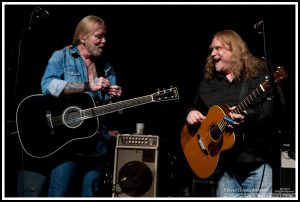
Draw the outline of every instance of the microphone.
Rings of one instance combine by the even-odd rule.
[[[258,23],[254,24],[254,29],[256,30],[260,30],[264,23],[263,21],[259,21]]]
[[[44,18],[50,15],[51,14],[47,11],[42,9],[41,7],[37,6],[36,5],[35,11],[37,14],[37,16],[35,17],[40,18],[38,17]]]

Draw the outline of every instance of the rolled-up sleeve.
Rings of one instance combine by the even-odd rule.
[[[63,67],[64,59],[63,52],[61,51],[55,51],[52,56],[48,62],[41,84],[42,92],[43,95],[50,95],[58,97],[64,89],[67,83],[67,81],[62,80],[64,72]]]

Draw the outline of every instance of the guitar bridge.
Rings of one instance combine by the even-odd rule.
[[[46,117],[49,128],[53,129],[53,125],[51,117],[51,112],[49,111],[46,112]]]
[[[200,148],[206,156],[207,154],[208,156],[208,152],[206,148],[205,147],[205,146],[202,141],[199,134],[197,134],[198,143],[200,147]]]

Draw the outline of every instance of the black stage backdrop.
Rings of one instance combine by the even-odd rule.
[[[135,133],[135,122],[145,122],[145,134],[159,135],[160,139],[160,195],[165,196],[172,195],[176,196],[189,180],[184,176],[190,171],[182,154],[180,143],[180,132],[185,119],[185,110],[192,101],[199,82],[201,78],[212,35],[217,31],[224,29],[232,29],[238,32],[248,44],[251,51],[257,56],[269,59],[273,67],[284,66],[289,75],[288,79],[282,83],[285,101],[284,114],[278,117],[278,132],[283,143],[295,144],[295,68],[295,23],[296,9],[295,5],[190,5],[52,5],[4,5],[4,25],[5,53],[4,57],[5,85],[4,99],[5,103],[5,176],[6,196],[16,196],[16,172],[24,163],[14,124],[16,108],[22,99],[31,94],[40,93],[40,82],[49,58],[54,51],[72,43],[72,39],[75,28],[80,19],[87,15],[97,15],[105,20],[108,32],[105,55],[113,65],[118,75],[118,83],[123,89],[122,100],[148,95],[171,86],[178,88],[180,99],[172,102],[154,103],[125,110],[121,113],[115,113],[107,116],[110,128],[118,130],[122,133]],[[263,35],[254,30],[254,24],[264,21],[266,56],[264,50]],[[39,12],[31,14],[38,7]],[[175,177],[177,187],[172,183]],[[30,31],[28,28],[31,21]],[[114,146],[112,142],[112,151]]]

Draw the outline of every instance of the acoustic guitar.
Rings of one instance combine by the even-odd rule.
[[[24,151],[29,155],[36,158],[43,158],[51,156],[65,146],[72,142],[87,139],[95,136],[99,128],[99,121],[98,117],[103,115],[138,106],[154,102],[162,102],[172,100],[179,99],[179,95],[176,87],[171,87],[171,88],[159,91],[153,94],[131,99],[99,106],[96,105],[92,97],[86,93],[74,94],[61,97],[45,96],[38,94],[29,96],[22,100],[19,105],[16,112],[16,119],[18,136]]]

